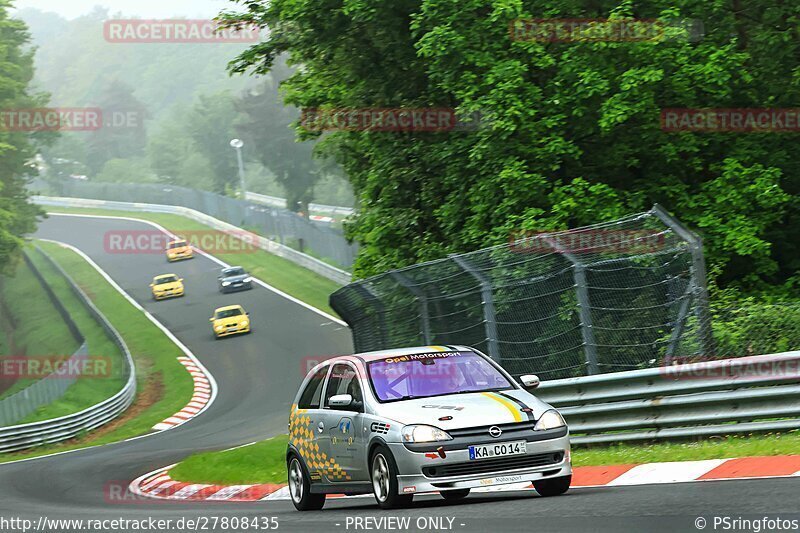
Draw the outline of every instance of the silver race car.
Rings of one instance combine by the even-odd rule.
[[[340,493],[349,495],[373,493],[380,507],[387,509],[410,504],[414,494],[438,492],[448,501],[466,497],[473,488],[531,482],[541,496],[563,495],[569,488],[572,475],[568,429],[560,413],[525,390],[505,370],[477,350],[461,346],[429,346],[333,358],[313,368],[304,381],[291,409],[287,455],[288,480],[292,501],[298,510],[322,509],[327,494]],[[533,375],[520,378],[525,388],[535,388],[540,381]]]

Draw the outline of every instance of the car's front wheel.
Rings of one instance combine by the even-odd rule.
[[[290,495],[295,508],[300,511],[319,510],[324,506],[326,498],[325,494],[312,494],[310,490],[310,479],[303,465],[297,456],[292,456],[288,463],[288,480]]]
[[[536,491],[539,495],[545,497],[562,495],[567,492],[570,487],[572,476],[570,475],[561,477],[543,480],[534,481],[533,484]]]
[[[387,447],[381,446],[375,450],[372,456],[371,463],[371,477],[374,495],[379,506],[384,509],[390,509],[407,506],[411,503],[414,495],[400,494],[398,490],[398,470],[394,459]]]

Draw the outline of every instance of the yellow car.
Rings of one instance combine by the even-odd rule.
[[[171,262],[193,258],[193,250],[186,240],[180,239],[178,240],[170,241],[166,252],[168,261]]]
[[[247,334],[251,332],[251,328],[249,314],[239,305],[234,305],[216,309],[214,315],[210,320],[212,324],[214,334],[217,339],[233,335],[243,334]]]
[[[174,274],[166,274],[164,275],[156,276],[150,286],[152,290],[152,295],[155,300],[160,300],[184,296],[184,288],[183,279]]]

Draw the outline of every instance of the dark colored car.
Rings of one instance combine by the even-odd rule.
[[[252,289],[253,278],[241,267],[231,267],[222,270],[218,278],[219,288],[222,293],[226,293],[235,292]]]

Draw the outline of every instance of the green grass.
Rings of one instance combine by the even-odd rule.
[[[32,261],[72,317],[88,344],[90,357],[101,357],[108,361],[111,371],[109,375],[84,377],[68,388],[63,397],[50,404],[41,407],[20,422],[22,424],[51,419],[75,413],[92,406],[112,396],[121,390],[125,383],[124,372],[124,357],[122,353],[70,288],[67,281],[39,252],[35,250],[28,254]],[[43,326],[43,331],[51,326]]]
[[[772,434],[712,439],[694,442],[680,442],[636,445],[624,444],[600,447],[573,447],[572,458],[574,467],[680,461],[686,461],[757,456],[791,455],[800,453],[800,431],[780,434]],[[246,447],[225,451],[196,454],[181,462],[169,473],[175,481],[226,485],[241,484],[277,484],[286,482],[285,456],[288,437],[284,435]]]
[[[328,301],[330,295],[341,287],[338,284],[280,257],[261,250],[256,250],[251,252],[239,253],[213,253],[220,259],[230,264],[244,267],[248,272],[280,290],[323,311],[336,316],[335,312],[330,307]],[[176,234],[187,231],[215,231],[210,227],[182,216],[169,214],[131,212],[89,208],[61,208],[47,207],[49,213],[87,214],[113,216],[121,216],[154,222]]]
[[[11,316],[4,317],[5,327],[13,328],[13,340],[19,354],[10,354],[4,351],[1,355],[19,355],[23,353],[31,358],[42,357],[63,356],[67,357],[75,352],[80,344],[70,332],[64,321],[38,280],[24,262],[20,262],[14,277],[5,278],[0,289],[0,297]],[[35,383],[39,379],[20,379],[1,395],[0,398],[9,396]],[[10,350],[10,342],[6,339],[5,346]]]
[[[247,484],[280,484],[286,482],[286,468],[285,457],[288,440],[288,435],[282,435],[256,444],[226,451],[202,453],[191,456],[170,471],[170,475],[174,480],[198,483],[226,485]]]
[[[31,451],[2,455],[0,462],[4,462],[90,446],[110,443],[149,433],[153,426],[183,408],[189,401],[193,393],[193,383],[189,374],[176,359],[184,354],[169,338],[121,295],[91,266],[76,253],[51,243],[40,243],[41,248],[57,261],[89,296],[100,310],[120,332],[132,353],[136,363],[138,386],[136,401],[127,412],[114,422],[92,433],[69,442],[44,446]]]
[[[733,436],[707,439],[689,442],[678,442],[634,445],[630,444],[623,444],[607,446],[581,447],[573,450],[573,465],[581,466],[645,463],[675,461],[686,461],[754,456],[768,456],[800,454],[800,432],[791,432],[744,436]]]

